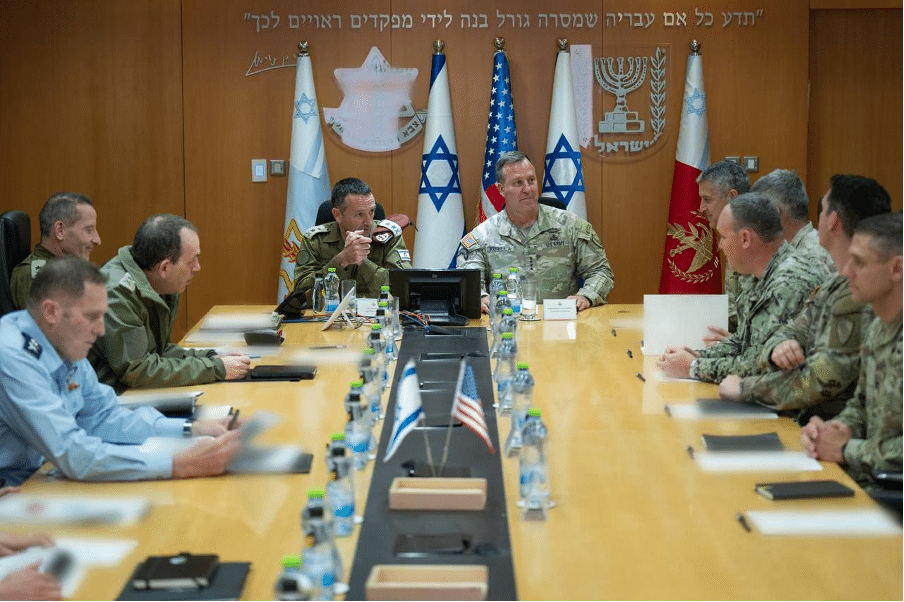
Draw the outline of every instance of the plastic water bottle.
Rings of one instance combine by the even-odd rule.
[[[353,465],[356,469],[361,470],[367,465],[371,428],[363,418],[361,405],[353,406],[348,410],[348,420],[345,427],[345,437],[346,447],[351,456]]]
[[[391,334],[393,341],[399,336],[398,316],[396,300],[390,293],[390,287],[382,284],[379,302],[386,301],[387,305],[386,315],[387,319],[387,331],[384,335],[388,338]],[[394,353],[397,357],[397,348]]]
[[[511,386],[511,380],[514,375],[515,369],[515,354],[512,337],[512,333],[502,333],[502,341],[497,356],[497,361],[494,373],[494,377],[497,387],[497,407],[500,414],[503,415],[510,413],[512,407]]]
[[[334,553],[335,543],[332,536],[332,529],[328,518],[325,513],[323,498],[325,493],[321,490],[310,490],[308,494],[308,501],[302,513],[302,528],[305,539],[306,545],[302,553],[302,570],[312,584],[312,600],[332,600],[334,596],[334,583],[336,579],[336,567]]]
[[[491,321],[491,329],[493,337],[493,341],[490,352],[490,357],[496,356],[501,341],[500,330],[500,325],[504,309],[509,306],[508,294],[505,289],[501,289],[497,292],[495,300],[492,304],[493,307]]]
[[[547,453],[547,430],[541,419],[541,411],[536,408],[530,408],[528,412],[528,416],[522,431],[522,446],[520,451],[519,460],[521,506],[526,513],[539,510],[544,518],[550,505],[550,494],[548,478]]]
[[[328,458],[329,480],[326,487],[326,495],[333,518],[333,533],[335,537],[346,537],[352,534],[355,508],[355,502],[354,485],[351,476],[351,465],[350,460],[346,455],[343,433],[334,433],[331,440],[341,445],[328,445]]]
[[[328,268],[328,273],[324,279],[325,297],[325,311],[330,314],[337,309],[340,302],[340,282],[335,268]]]
[[[391,315],[386,301],[379,301],[376,316],[377,322],[381,325],[384,338],[387,363],[396,359],[395,340],[393,334],[393,330],[391,326]]]
[[[515,316],[518,317],[521,311],[520,278],[517,267],[509,267],[509,274],[506,283],[506,288],[511,305]]]
[[[325,290],[323,277],[320,274],[316,275],[312,297],[312,302],[313,312],[316,314],[323,314],[325,310]]]
[[[370,404],[370,416],[372,425],[374,425],[383,418],[382,397],[376,377],[375,362],[375,353],[372,347],[366,347],[363,351],[363,355],[359,369],[359,373],[362,377],[363,381],[362,393],[364,402]]]
[[[528,411],[533,405],[533,397],[534,379],[530,373],[526,362],[518,362],[516,372],[511,382],[512,409],[511,418],[511,429],[506,444],[505,454],[510,457],[518,454],[522,444],[522,430],[526,421]]]
[[[274,587],[274,595],[276,600],[285,601],[303,601],[310,600],[312,592],[312,587],[310,581],[301,568],[302,564],[301,556],[297,555],[290,555],[282,557],[283,569]]]
[[[495,271],[492,275],[492,279],[490,283],[488,291],[489,299],[489,316],[491,323],[495,312],[495,301],[499,290],[503,290],[505,288],[501,273]]]
[[[369,341],[369,346],[374,349],[376,359],[375,364],[376,370],[375,377],[380,384],[380,392],[384,391],[388,383],[388,373],[387,362],[385,356],[385,342],[380,324],[372,324],[372,328]]]
[[[518,320],[513,311],[512,308],[507,307],[503,309],[503,316],[499,328],[500,336],[509,331],[512,335],[512,342],[514,349],[516,355],[517,353],[517,330]]]

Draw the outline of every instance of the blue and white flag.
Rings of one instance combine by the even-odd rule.
[[[518,150],[516,128],[509,65],[505,51],[500,48],[495,51],[494,57],[484,162],[482,172],[481,202],[479,207],[478,220],[482,222],[502,210],[505,200],[496,185],[496,163],[501,152]]]
[[[422,413],[422,406],[419,383],[416,372],[414,359],[410,359],[404,368],[403,374],[397,392],[392,433],[384,458],[384,462],[388,461],[398,448],[406,435],[414,429]]]
[[[292,115],[291,146],[288,173],[288,186],[282,257],[280,266],[277,303],[281,302],[294,288],[294,268],[302,234],[314,224],[319,205],[330,198],[331,187],[327,168],[318,106],[314,85],[310,56],[303,50],[297,59],[295,94]]]
[[[570,60],[570,53],[566,50],[560,50],[557,56],[544,166],[542,195],[556,198],[564,203],[568,209],[586,220],[585,188],[577,126]]]
[[[465,233],[464,213],[449,88],[446,56],[439,50],[433,56],[427,117],[422,159],[421,179],[419,188],[417,222],[413,267],[441,269],[454,267],[455,256],[459,241]]]

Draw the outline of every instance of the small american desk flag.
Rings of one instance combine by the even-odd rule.
[[[485,420],[481,401],[478,394],[473,370],[466,358],[461,361],[460,372],[453,407],[453,417],[457,419],[485,442],[491,453],[496,453],[490,439]]]

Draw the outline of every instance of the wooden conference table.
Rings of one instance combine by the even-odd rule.
[[[789,419],[745,421],[679,421],[664,414],[664,405],[718,395],[715,385],[652,379],[653,359],[641,356],[642,306],[612,305],[585,310],[575,321],[519,322],[519,360],[528,361],[536,382],[535,399],[550,432],[552,496],[557,503],[546,522],[522,522],[517,505],[517,459],[502,459],[518,595],[523,599],[902,599],[902,537],[771,537],[743,530],[735,518],[737,512],[779,507],[754,493],[755,482],[833,478],[857,489],[855,497],[819,503],[806,501],[780,502],[782,508],[809,508],[829,503],[835,508],[873,507],[873,502],[834,464],[825,464],[822,472],[703,474],[685,451],[688,445],[700,448],[700,434],[750,434],[776,430],[787,449],[799,449],[797,426]],[[198,403],[239,407],[244,415],[262,408],[282,415],[283,422],[264,435],[264,442],[297,442],[316,454],[310,475],[230,476],[192,480],[127,483],[72,483],[36,475],[25,484],[24,492],[103,496],[145,496],[154,506],[138,526],[45,529],[57,536],[135,539],[140,543],[120,567],[91,570],[77,592],[77,599],[115,600],[135,565],[147,556],[180,552],[218,553],[223,561],[252,561],[242,599],[272,599],[272,587],[281,569],[281,556],[301,551],[299,516],[308,489],[324,487],[327,477],[322,454],[330,433],[344,429],[343,401],[357,366],[322,364],[314,380],[297,383],[220,383],[191,388],[206,391]],[[285,324],[285,351],[315,345],[365,346],[366,329],[320,331],[321,324]],[[363,509],[373,463],[355,476],[358,512]],[[358,526],[353,537],[339,540],[348,577]],[[263,306],[214,307],[213,312],[269,311]],[[500,440],[508,434],[508,419],[501,419]]]

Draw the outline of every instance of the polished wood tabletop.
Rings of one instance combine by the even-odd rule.
[[[736,519],[737,512],[775,508],[874,507],[873,503],[837,465],[824,463],[821,472],[704,474],[686,452],[688,444],[699,448],[701,434],[749,434],[776,431],[787,449],[799,450],[799,428],[790,420],[677,420],[664,413],[664,405],[718,395],[714,384],[663,381],[654,377],[654,358],[642,356],[642,306],[608,305],[581,312],[575,321],[519,322],[517,336],[520,361],[527,361],[535,380],[534,405],[540,408],[549,432],[551,491],[556,504],[545,522],[522,521],[517,506],[518,478],[517,459],[502,458],[518,596],[524,599],[902,599],[902,537],[808,537],[768,536],[743,530]],[[309,489],[324,487],[327,476],[322,453],[330,433],[344,429],[343,399],[358,370],[355,364],[337,361],[323,363],[312,381],[220,383],[187,388],[206,392],[198,403],[238,407],[244,416],[263,409],[281,415],[282,422],[263,435],[263,442],[296,443],[316,454],[310,475],[228,475],[214,478],[128,483],[74,483],[37,474],[24,485],[25,492],[101,496],[144,496],[153,507],[142,523],[129,527],[46,528],[52,535],[137,540],[139,544],[120,567],[90,570],[76,599],[115,599],[136,564],[147,556],[183,552],[219,554],[223,561],[252,561],[242,599],[271,599],[283,556],[301,552],[299,515]],[[836,479],[856,489],[855,497],[828,501],[771,502],[754,493],[754,484],[771,480]],[[366,332],[364,328],[321,331],[319,323],[286,324],[283,355],[313,346],[342,345],[354,351],[365,347]],[[371,466],[355,474],[358,512],[364,508]],[[349,573],[358,527],[353,536],[338,542]],[[264,311],[263,306],[214,307],[215,313]],[[508,419],[500,419],[500,441],[508,435]]]

